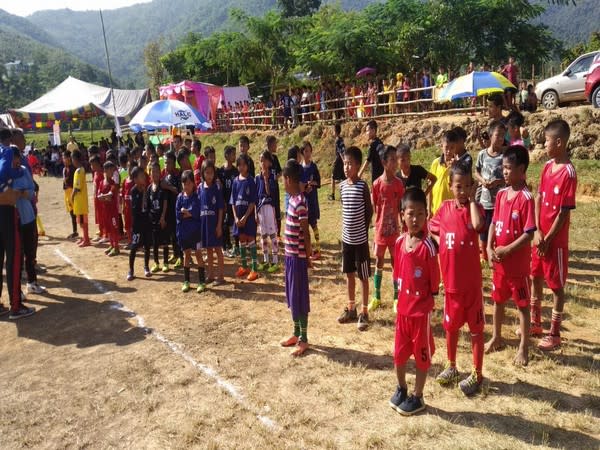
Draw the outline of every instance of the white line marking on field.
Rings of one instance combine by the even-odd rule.
[[[127,313],[132,317],[136,317],[137,326],[166,346],[175,354],[187,362],[198,371],[214,382],[223,391],[228,394],[239,404],[248,411],[254,414],[262,425],[272,430],[280,430],[279,425],[272,419],[261,413],[259,408],[247,401],[245,397],[236,386],[221,377],[215,369],[207,365],[197,361],[189,354],[184,351],[182,345],[176,342],[170,340],[154,329],[147,327],[144,318],[133,311],[123,304],[112,299],[114,303],[109,308]],[[94,286],[99,293],[112,297],[114,293],[108,290],[99,282],[95,280],[84,270],[76,264],[65,254],[59,249],[54,249],[55,253],[68,264],[78,272]]]

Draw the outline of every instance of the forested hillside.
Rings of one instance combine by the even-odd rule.
[[[199,33],[206,36],[215,31],[232,28],[228,11],[232,8],[238,8],[254,16],[259,16],[276,7],[276,0],[154,0],[153,2],[103,12],[111,52],[113,75],[128,85],[144,86],[146,82],[143,65],[143,49],[148,42],[162,35],[165,52],[174,49],[189,32]],[[36,25],[64,48],[85,61],[100,67],[106,66],[98,11],[73,11],[64,9],[37,12],[27,18]],[[554,37],[569,44],[573,44],[587,39],[592,31],[597,31],[600,25],[600,11],[599,0],[577,0],[577,6],[557,6],[546,0],[531,0],[548,8],[536,23],[548,24],[552,28]],[[324,0],[323,4],[339,3],[345,10],[360,9],[379,0]]]
[[[0,62],[5,62],[20,59],[26,62],[35,62],[33,73],[8,83],[5,74],[0,89],[0,107],[23,103],[33,98],[70,74],[91,81],[107,81],[106,74],[82,63],[79,59],[103,70],[105,66],[105,57],[98,11],[73,11],[64,9],[38,12],[26,18],[17,17],[0,10]],[[104,12],[114,77],[122,87],[147,86],[143,62],[143,49],[148,42],[163,36],[163,53],[177,48],[190,32],[199,33],[195,36],[207,36],[216,31],[228,30],[233,32],[238,24],[231,20],[229,13],[231,8],[237,8],[253,16],[260,16],[276,7],[276,0],[156,0],[152,2]],[[587,40],[591,32],[600,30],[600,0],[577,0],[576,6],[558,6],[547,0],[531,0],[533,4],[540,4],[547,9],[535,22],[548,25],[554,36],[568,46]],[[323,4],[339,3],[345,10],[359,10],[379,0],[324,0]],[[401,5],[404,0],[393,0]]]
[[[11,15],[0,10],[0,112],[8,108],[22,107],[58,84],[70,75],[86,81],[108,85],[108,75],[101,70],[72,56],[62,49],[54,46],[53,39],[25,19]],[[22,62],[9,70],[4,64],[21,60]]]
[[[160,35],[164,35],[165,50],[174,49],[189,32],[195,32],[207,35],[217,30],[226,29],[231,25],[229,21],[229,9],[238,8],[252,15],[261,15],[277,6],[275,0],[155,0],[152,2],[103,12],[111,56],[111,66],[114,76],[127,83],[135,83],[137,87],[145,85],[143,62],[143,49],[146,44]],[[64,48],[89,63],[104,67],[105,55],[102,39],[100,19],[97,11],[73,11],[65,9],[40,11],[27,18],[51,35]],[[322,3],[339,3],[345,9],[361,9],[377,0],[330,0]]]
[[[576,6],[563,6],[555,5],[545,0],[536,0],[546,7],[546,11],[540,16],[537,22],[542,23],[548,26],[556,38],[561,40],[568,46],[583,42],[588,40],[592,32],[600,31],[600,0],[576,0]]]

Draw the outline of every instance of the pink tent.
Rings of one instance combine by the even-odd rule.
[[[191,81],[186,80],[175,84],[164,85],[159,88],[160,99],[177,99],[189,104],[195,108],[207,118],[215,127],[216,124],[217,110],[222,99],[226,101],[234,97],[245,97],[244,100],[250,100],[249,92],[247,87],[225,88],[211,84]],[[244,90],[243,94],[240,90]]]

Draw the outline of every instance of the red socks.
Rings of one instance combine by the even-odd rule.
[[[478,382],[483,378],[482,373],[483,360],[484,350],[484,336],[482,332],[478,334],[471,334],[471,342],[473,358],[473,363],[477,374]]]
[[[533,297],[532,297],[530,302],[531,318],[531,323],[537,326],[541,326],[541,300],[537,298]]]
[[[85,219],[83,225],[82,223],[83,233],[84,237],[83,235],[84,242],[88,243],[90,241],[89,236],[89,229],[87,219]]]
[[[453,368],[456,364],[457,345],[459,336],[459,331],[449,332],[451,331],[446,331],[446,338],[447,352],[448,360]]]
[[[471,343],[473,359],[473,364],[477,374],[477,378],[480,383],[483,377],[482,373],[484,350],[484,336],[482,332],[477,334],[471,334]],[[452,367],[455,367],[456,363],[457,346],[459,334],[459,331],[452,332],[446,331],[446,342],[448,359]]]
[[[559,312],[553,309],[552,312],[551,324],[550,333],[551,336],[560,336],[560,327],[561,325],[563,312]]]

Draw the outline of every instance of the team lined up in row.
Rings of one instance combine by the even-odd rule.
[[[118,158],[122,169],[117,168],[117,154],[108,151],[104,165],[91,148],[90,165],[94,174],[94,194],[96,221],[99,227],[98,243],[107,239],[110,245],[105,254],[112,256],[119,254],[120,222],[129,239],[130,258],[129,280],[134,279],[134,263],[137,249],[144,248],[144,273],[149,277],[154,272],[170,270],[169,262],[175,263],[175,268],[184,267],[184,293],[190,289],[189,269],[193,252],[199,267],[198,292],[204,292],[208,283],[223,284],[223,250],[229,250],[229,256],[241,255],[241,266],[235,275],[255,281],[261,271],[275,273],[281,270],[278,247],[281,224],[279,182],[282,172],[276,153],[277,141],[272,135],[267,138],[267,149],[260,155],[260,174],[254,177],[254,163],[248,153],[249,141],[243,135],[240,139],[240,154],[236,159],[236,148],[227,145],[224,152],[225,164],[220,168],[215,168],[215,150],[208,146],[201,156],[199,141],[193,141],[191,152],[184,147],[166,153],[161,157],[147,148],[144,154],[124,153]],[[76,221],[80,223],[84,235],[77,244],[83,247],[91,245],[87,224],[88,198],[85,175],[80,152],[64,153],[64,176],[65,202],[73,222],[73,237],[77,236]],[[309,142],[304,142],[302,148],[293,147],[288,154],[302,162],[302,187],[308,202],[312,227],[316,237],[315,256],[320,252],[317,221],[320,215],[317,193],[321,181],[318,168],[312,160],[312,148]],[[263,262],[259,265],[256,244],[257,232],[262,242]],[[159,266],[159,249],[163,246],[163,267]],[[150,249],[153,249],[154,265],[149,267]],[[208,267],[204,268],[203,249],[206,249]],[[173,250],[173,257],[169,259],[169,244]],[[248,253],[252,261],[248,265]],[[216,268],[212,263],[216,256]]]
[[[406,186],[396,175],[397,164],[407,150],[376,144],[376,124],[370,122],[372,142],[368,162],[381,169],[380,176],[374,170],[372,195],[362,178],[362,152],[354,146],[346,149],[343,155],[343,166],[347,179],[340,184],[340,192],[343,208],[342,250],[349,295],[348,304],[338,319],[340,323],[357,322],[359,330],[367,330],[370,311],[380,306],[380,292],[384,252],[389,251],[393,262],[394,306],[397,312],[394,354],[398,386],[389,404],[401,414],[410,415],[424,409],[423,390],[434,347],[430,319],[441,276],[444,288],[444,324],[447,346],[447,367],[436,379],[441,385],[451,386],[459,381],[456,359],[458,332],[466,322],[471,334],[474,369],[458,386],[468,396],[480,391],[483,380],[483,355],[503,348],[501,333],[506,300],[512,299],[518,308],[520,344],[515,360],[515,364],[528,365],[529,335],[542,335],[541,303],[544,281],[553,292],[553,308],[550,330],[539,342],[538,349],[548,351],[560,346],[560,328],[564,305],[564,292],[568,263],[568,238],[570,211],[575,208],[576,175],[567,151],[570,128],[564,120],[554,120],[545,128],[545,146],[550,161],[544,166],[537,196],[533,196],[525,184],[530,155],[523,145],[505,145],[506,126],[494,120],[489,127],[489,147],[478,153],[475,182],[468,153],[461,151],[461,138],[456,138],[456,131],[444,133],[442,144],[443,154],[433,162],[429,173],[423,176],[431,179],[428,198],[418,185]],[[482,288],[482,263],[479,255],[485,255],[492,270],[493,330],[491,339],[484,345],[483,331],[485,323]],[[374,279],[376,296],[369,302],[370,263],[368,229],[373,213],[376,217],[374,246],[377,263]],[[413,355],[416,363],[416,385],[412,395],[408,395],[405,372],[406,362]],[[358,313],[355,300],[355,277],[362,283],[362,309]],[[417,167],[408,165],[408,173],[401,167],[402,179]],[[483,254],[478,248],[478,241],[483,241]],[[533,296],[530,287],[533,280]]]

